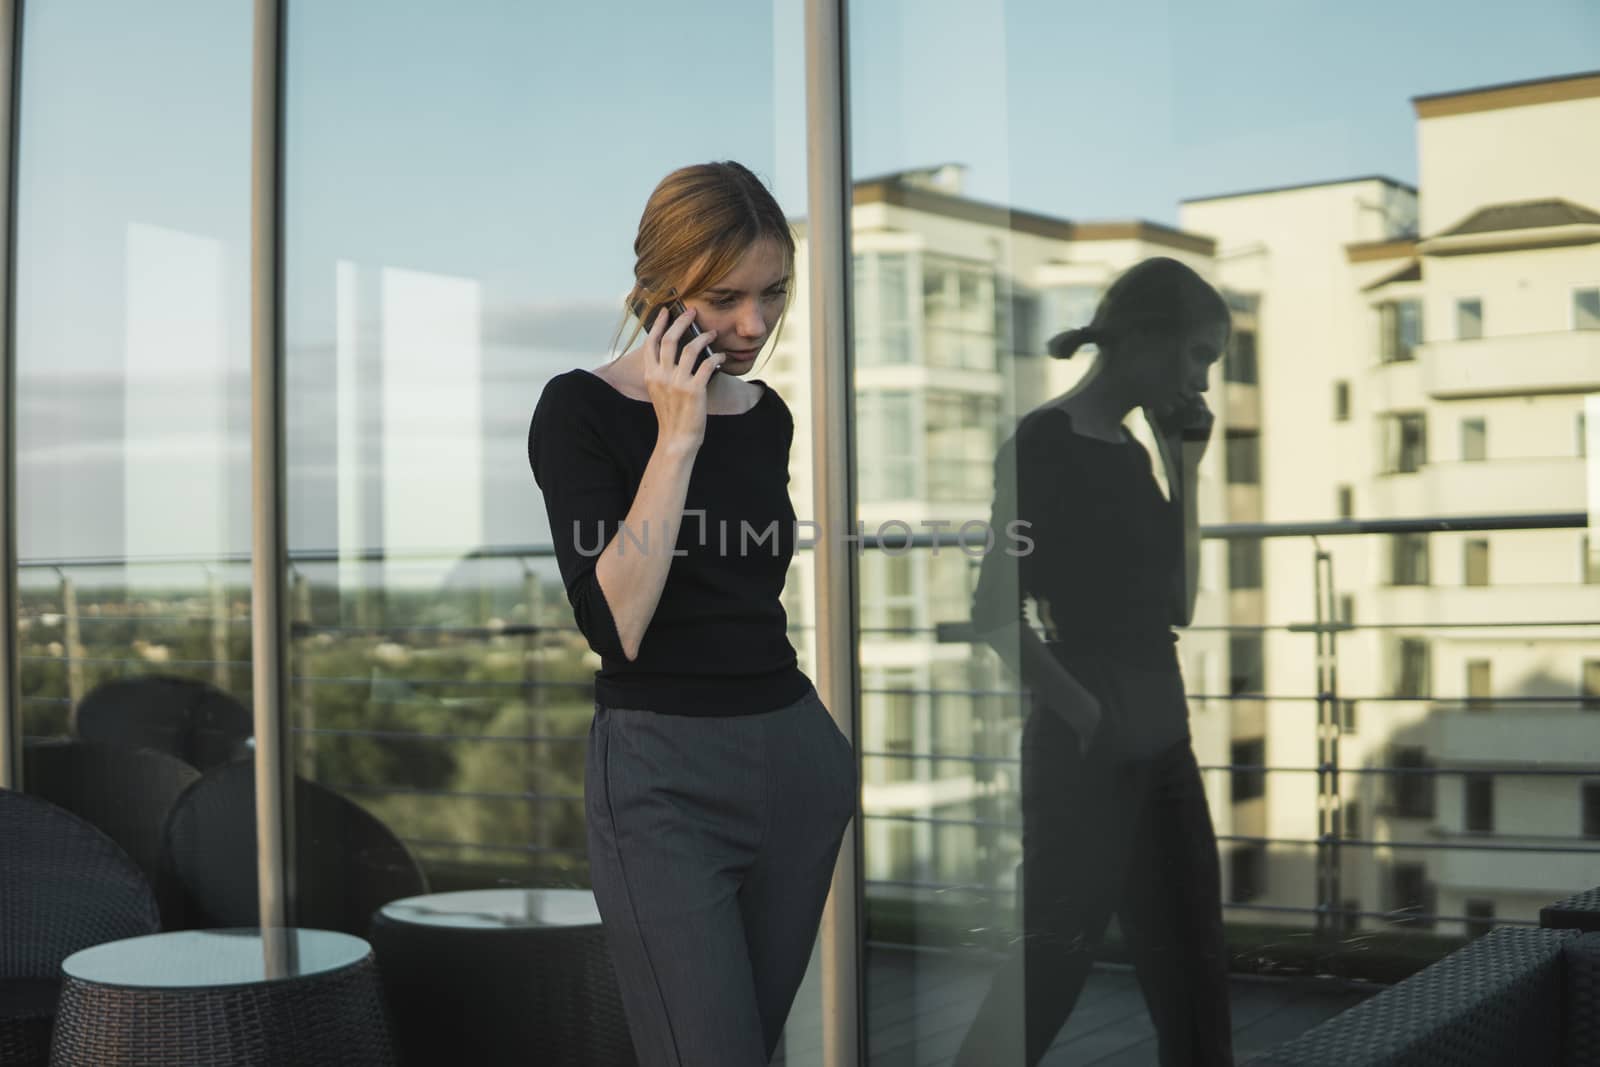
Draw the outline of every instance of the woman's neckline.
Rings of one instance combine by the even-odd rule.
[[[648,399],[634,397],[620,391],[613,384],[591,369],[587,368],[578,368],[587,376],[593,378],[611,393],[621,399],[635,404],[648,406],[653,409],[653,402]],[[750,407],[738,412],[707,412],[708,418],[731,418],[751,413],[766,401],[772,390],[764,381],[757,379],[750,380],[761,387],[761,393]]]
[[[1069,431],[1076,437],[1080,439],[1113,447],[1121,447],[1131,444],[1138,444],[1137,439],[1127,427],[1119,424],[1119,428],[1122,436],[1120,440],[1114,441],[1101,437],[1084,433],[1079,430],[1069,411],[1063,406],[1055,405],[1054,410],[1058,411],[1068,422]]]

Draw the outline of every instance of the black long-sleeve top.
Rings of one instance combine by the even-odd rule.
[[[1148,450],[1129,434],[1117,443],[1077,434],[1065,409],[1048,405],[1029,412],[997,452],[991,526],[1003,543],[1008,524],[1020,520],[1029,524],[1018,531],[1033,543],[1017,542],[1014,556],[998,549],[985,556],[972,603],[973,628],[982,635],[1019,620],[1025,626],[1024,599],[1033,596],[1049,632],[1047,643],[1058,660],[1107,705],[1106,712],[1137,732],[1141,745],[1152,750],[1187,735],[1187,715],[1174,648],[1173,613],[1174,591],[1183,566],[1183,530],[1176,507],[1159,489]],[[1022,679],[1037,694],[1035,679]]]
[[[653,403],[625,396],[593,372],[575,368],[548,381],[529,425],[529,462],[545,500],[557,562],[578,627],[602,661],[595,677],[595,699],[603,705],[689,715],[741,715],[775,710],[802,698],[812,683],[799,668],[780,598],[795,547],[796,518],[788,492],[788,464],[794,429],[793,414],[767,383],[755,407],[738,414],[710,414],[687,488],[684,513],[667,579],[634,661],[627,660],[613,615],[594,573],[599,554],[622,528],[656,443],[658,428]],[[622,530],[619,551],[665,551],[661,527]]]

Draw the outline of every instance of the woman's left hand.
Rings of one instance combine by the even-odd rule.
[[[1168,439],[1179,438],[1185,441],[1205,442],[1209,440],[1215,423],[1215,416],[1201,395],[1197,394],[1187,398],[1165,412],[1153,416],[1152,421],[1159,432]]]

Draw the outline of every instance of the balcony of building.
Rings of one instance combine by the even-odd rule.
[[[1571,330],[1458,340],[1429,341],[1419,347],[1424,391],[1434,400],[1458,400],[1493,397],[1513,397],[1594,392],[1600,389],[1600,330]]]

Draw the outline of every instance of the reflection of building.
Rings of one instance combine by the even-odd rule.
[[[1089,361],[1056,362],[1040,355],[1050,333],[1089,321],[1102,288],[1119,271],[1151,255],[1173,255],[1208,273],[1212,241],[1146,222],[1079,223],[991,206],[961,196],[961,168],[950,166],[862,182],[854,187],[855,387],[860,517],[867,532],[958,530],[965,521],[987,522],[993,491],[995,449],[1021,413],[1069,387]],[[977,560],[956,547],[938,551],[865,551],[860,558],[862,707],[861,741],[865,759],[866,854],[870,879],[943,883],[1008,881],[1017,856],[1017,833],[971,826],[971,819],[1016,819],[1007,801],[1017,786],[1014,766],[966,760],[971,755],[1015,756],[1021,719],[1016,697],[984,697],[982,691],[1016,686],[986,650],[936,640],[936,625],[966,619]],[[810,500],[807,308],[796,302],[768,375],[789,400],[796,422],[794,500]],[[1223,645],[1215,633],[1196,633],[1183,641],[1184,664],[1194,693],[1217,693],[1223,686]],[[1195,726],[1203,763],[1227,762],[1226,705],[1196,702]],[[803,553],[789,587],[791,620],[810,623],[808,559]],[[1221,447],[1211,453],[1205,521],[1222,519]],[[1199,623],[1217,625],[1226,606],[1219,597],[1205,596]],[[1207,556],[1213,588],[1224,561]],[[901,758],[914,754],[963,757],[951,760]]]
[[[1259,296],[1259,516],[1267,521],[1580,512],[1585,509],[1586,404],[1600,388],[1600,141],[1600,75],[1442,94],[1416,100],[1422,191],[1376,177],[1186,201],[1183,226],[1218,238],[1218,273],[1227,286]],[[1341,615],[1365,628],[1339,638],[1341,693],[1393,699],[1346,706],[1343,765],[1437,767],[1461,772],[1437,776],[1345,776],[1345,834],[1355,838],[1570,848],[1600,833],[1600,786],[1576,776],[1486,775],[1479,768],[1600,770],[1600,732],[1572,698],[1600,691],[1600,634],[1576,624],[1595,619],[1597,562],[1580,530],[1538,530],[1332,539]],[[1369,912],[1410,907],[1454,916],[1532,918],[1541,903],[1592,879],[1593,854],[1349,848],[1343,894]],[[1311,549],[1304,541],[1268,542],[1259,564],[1267,619],[1280,624],[1313,618]],[[1270,837],[1307,840],[1317,833],[1314,775],[1276,774],[1266,784],[1264,824]],[[1312,705],[1285,701],[1265,704],[1267,762],[1304,767],[1316,751]],[[1271,694],[1310,694],[1316,676],[1310,637],[1276,632],[1264,641],[1262,683]],[[1287,851],[1266,866],[1263,901],[1302,905],[1313,898],[1308,857]]]
[[[1422,192],[1377,176],[1187,201],[1179,230],[1144,222],[1073,223],[964,198],[958,165],[858,182],[853,195],[859,513],[867,532],[951,530],[989,515],[994,450],[1020,413],[1069,387],[1087,363],[1039,357],[1051,332],[1086,322],[1110,277],[1151,254],[1179,257],[1219,283],[1235,312],[1235,339],[1212,393],[1220,424],[1208,462],[1203,521],[1235,523],[1582,511],[1585,506],[1585,396],[1600,387],[1600,148],[1573,152],[1580,130],[1600,125],[1600,76],[1419,99]],[[1338,642],[1343,767],[1425,772],[1343,775],[1343,834],[1361,840],[1547,847],[1600,834],[1600,738],[1574,697],[1600,697],[1600,643],[1589,628],[1600,562],[1579,530],[1331,538],[1336,614],[1359,627]],[[1004,884],[1016,854],[1016,836],[972,821],[1014,821],[1010,765],[918,756],[1014,756],[1017,701],[983,694],[1013,685],[988,652],[936,640],[937,624],[964,618],[976,562],[956,549],[861,554],[862,743],[865,759],[868,878],[899,882]],[[1192,703],[1200,762],[1309,768],[1317,761],[1315,644],[1286,625],[1315,619],[1313,548],[1305,538],[1208,545],[1200,616],[1181,646],[1191,692],[1240,698]],[[1340,895],[1357,909],[1523,918],[1584,879],[1585,854],[1348,846]],[[1315,774],[1287,772],[1209,776],[1229,895],[1238,903],[1308,907],[1316,898],[1310,847],[1251,840],[1312,841],[1319,832]],[[796,412],[794,499],[810,500],[807,309],[797,301],[769,372]],[[789,587],[791,619],[811,624],[806,555]],[[1595,783],[1578,776],[1482,774],[1482,767],[1594,770]]]

